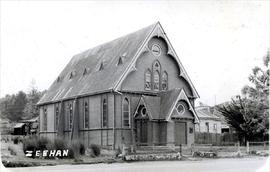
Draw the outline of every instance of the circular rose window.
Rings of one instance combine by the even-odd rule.
[[[185,108],[182,104],[178,104],[177,109],[177,110],[179,114],[183,114],[185,110]]]
[[[147,112],[146,113],[146,108],[144,106],[141,110],[141,114],[144,118],[145,117]]]
[[[161,53],[161,49],[159,45],[155,44],[153,45],[152,46],[152,52],[155,56],[159,56]]]

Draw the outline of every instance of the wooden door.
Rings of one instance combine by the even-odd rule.
[[[186,144],[187,144],[187,134],[186,123],[184,122],[175,122],[175,145]]]
[[[136,138],[138,139],[136,139],[139,144],[141,143],[145,144],[143,143],[147,143],[147,137],[148,133],[147,126],[147,121],[149,120],[141,119],[140,120],[136,120]]]

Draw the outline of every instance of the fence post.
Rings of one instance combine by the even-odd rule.
[[[179,146],[180,150],[179,150],[181,157],[182,155],[182,144],[179,145],[180,147]]]
[[[246,146],[246,150],[248,154],[249,152],[249,141],[247,141]]]

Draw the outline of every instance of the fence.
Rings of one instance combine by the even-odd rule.
[[[256,151],[265,150],[269,150],[269,141],[259,142],[251,142],[247,141],[246,146],[246,151],[249,152]]]
[[[237,134],[231,133],[221,133],[223,134],[217,133],[203,133],[195,132],[195,144],[204,144],[221,145],[227,146],[232,145],[234,145],[238,140]]]

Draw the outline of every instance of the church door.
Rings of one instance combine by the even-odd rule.
[[[148,123],[149,119],[147,114],[146,109],[144,106],[140,106],[138,109],[138,113],[135,119],[135,130],[136,138],[136,142],[141,145],[146,145],[148,140],[147,135],[148,137]]]
[[[187,135],[186,126],[186,122],[175,122],[175,145],[186,144],[187,144]]]

